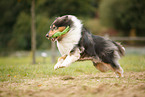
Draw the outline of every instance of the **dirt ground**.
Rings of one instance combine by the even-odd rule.
[[[128,72],[124,73],[125,78],[115,78],[115,75],[111,72],[109,73],[98,73],[95,75],[86,75],[86,74],[78,76],[72,77],[74,76],[56,76],[44,78],[32,79],[23,79],[19,82],[8,82],[10,81],[0,83],[0,97],[145,97],[145,72]]]

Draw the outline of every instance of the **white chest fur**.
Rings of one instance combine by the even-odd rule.
[[[71,18],[73,22],[73,25],[70,30],[66,35],[61,41],[57,41],[57,46],[59,50],[59,51],[61,54],[62,55],[68,55],[70,52],[75,46],[76,45],[77,45],[81,37],[81,32],[82,26],[81,21],[76,18],[77,17],[72,16]]]
[[[73,48],[74,48],[75,44],[75,43],[70,42],[72,41],[68,41],[66,42],[57,42],[57,44],[59,51],[61,54],[62,55],[68,55]]]
[[[79,29],[75,30],[74,30],[70,32],[69,30],[69,32],[61,41],[57,41],[57,46],[59,50],[59,51],[61,54],[62,55],[68,55],[73,48],[77,45],[81,37],[81,33],[79,33],[81,30]],[[76,34],[74,31],[75,31],[79,32]]]

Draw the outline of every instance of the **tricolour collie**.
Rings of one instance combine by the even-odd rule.
[[[49,40],[51,36],[51,40],[53,41],[57,41],[57,46],[62,56],[59,58],[57,63],[54,67],[54,69],[63,68],[63,67],[67,67],[72,63],[76,61],[85,60],[91,60],[96,68],[101,71],[104,72],[110,70],[114,71],[116,73],[117,77],[123,77],[123,70],[118,62],[118,59],[120,59],[120,57],[124,55],[125,49],[118,43],[113,41],[99,36],[93,35],[88,31],[86,30],[80,20],[76,17],[72,15],[64,15],[66,16],[59,17],[54,21],[50,27],[50,31],[46,34],[46,36]],[[63,35],[56,37],[52,38],[52,35],[59,31],[61,32],[65,30],[66,26],[67,28],[69,25],[69,31]]]

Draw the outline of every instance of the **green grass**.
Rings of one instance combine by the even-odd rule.
[[[52,76],[62,76],[66,75],[75,76],[86,74],[94,74],[101,71],[96,70],[93,65],[91,61],[77,62],[73,63],[70,67],[66,68],[64,68],[56,70],[53,69],[54,66],[55,65],[50,63],[50,58],[47,58],[46,61],[47,61],[44,65],[42,61],[43,61],[41,57],[38,57],[37,60],[38,64],[32,65],[31,62],[31,58],[29,57],[19,57],[21,58],[15,57],[0,57],[0,81],[5,82],[3,81],[18,82],[22,81],[19,79],[29,79],[44,78]],[[127,55],[124,57],[119,61],[121,65],[125,72],[132,71],[138,72],[141,71],[145,71],[145,56],[143,55]]]
[[[127,55],[124,57],[119,61],[121,65],[125,71],[133,71],[137,72],[141,71],[145,71],[145,55]]]

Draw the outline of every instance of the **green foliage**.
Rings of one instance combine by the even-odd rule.
[[[144,35],[144,33],[143,33],[145,29],[145,11],[144,13],[145,7],[145,1],[143,0],[103,0],[101,3],[99,13],[100,11],[100,16],[102,24],[108,27],[111,27],[116,29],[119,30],[126,32],[125,34],[128,35],[127,31],[128,32],[132,29],[136,29],[137,35]]]
[[[13,35],[12,42],[13,40],[12,46],[13,44],[16,45],[11,47],[16,47],[18,49],[26,49],[26,50],[30,49],[31,41],[31,34],[30,30],[31,28],[30,29],[31,25],[30,21],[31,23],[30,19],[31,20],[29,15],[24,12],[21,12],[17,19],[17,21],[14,26],[13,31]]]
[[[13,2],[13,0],[8,2],[4,0],[0,0],[0,14],[1,12],[0,19],[0,51],[2,48],[2,50],[6,49],[7,51],[7,47],[9,44],[9,40],[10,40],[12,36],[12,32],[13,26],[19,13],[18,13],[21,9],[23,6],[22,7],[20,3],[16,3],[16,1],[14,0]]]
[[[105,27],[104,27],[100,24],[100,20],[95,18],[95,19],[88,18],[86,19],[87,18],[82,18],[83,23],[86,28],[92,33],[96,35],[98,35],[102,33],[103,31],[104,29],[105,31]]]
[[[11,42],[13,49],[20,50],[18,49],[25,50],[30,50],[31,46],[31,19],[30,15],[26,14],[28,13],[22,12],[21,12],[17,19],[17,21],[15,25],[14,24],[13,33],[14,33]],[[36,18],[36,34],[37,48],[43,49],[43,48],[47,49],[45,48],[49,48],[51,47],[47,44],[51,43],[45,38],[45,34],[49,31],[49,27],[52,22],[55,19],[51,18],[53,19],[48,19],[47,17],[40,15],[39,14]]]
[[[1,12],[0,19],[0,50],[2,51],[18,50],[30,50],[31,46],[31,15],[30,11],[31,7],[31,0],[12,0],[8,2],[5,0],[1,0],[0,3],[0,14]],[[35,0],[36,2],[35,1],[36,22],[37,48],[39,49],[50,48],[50,41],[49,41],[45,38],[45,34],[48,32],[50,24],[53,22],[55,16],[59,16],[67,14],[73,14],[73,15],[89,17],[95,16],[96,10],[97,6],[98,8],[98,2],[96,2],[101,0],[69,0],[65,1],[61,0]]]
[[[59,16],[67,14],[71,14],[79,16],[85,15],[86,16],[92,16],[94,13],[96,9],[94,6],[92,6],[94,0],[69,0],[65,1],[61,0],[43,0],[41,3],[39,9],[40,12],[40,9],[42,10],[46,10],[47,8],[48,15],[51,17],[55,16]],[[42,7],[41,9],[40,7]]]
[[[37,37],[36,35],[37,47],[39,49],[43,49],[50,48],[50,42],[52,41],[49,41],[49,40],[45,38],[46,33],[49,31],[51,23],[54,21],[54,18],[48,18],[47,16],[43,15],[37,15],[36,20],[36,29]]]

